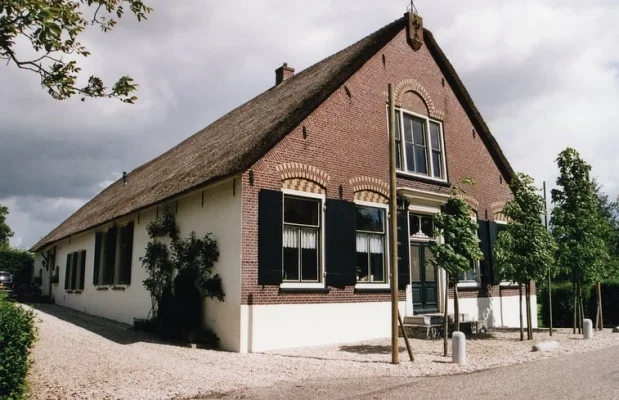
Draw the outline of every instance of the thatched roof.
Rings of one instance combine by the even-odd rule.
[[[230,112],[160,156],[128,173],[126,185],[122,178],[110,185],[32,247],[32,251],[38,251],[55,242],[126,215],[152,206],[197,188],[245,171],[265,154],[312,112],[406,26],[407,18],[400,18],[349,47],[302,71]],[[429,49],[443,70],[447,80],[455,91],[499,165],[508,178],[513,172],[454,70],[428,31],[424,29],[424,38]]]

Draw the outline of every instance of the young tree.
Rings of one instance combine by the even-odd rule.
[[[9,238],[13,236],[13,232],[10,228],[6,222],[6,217],[9,213],[8,208],[5,206],[0,205],[0,248],[9,248]]]
[[[91,52],[78,41],[79,36],[89,27],[97,26],[104,32],[111,31],[127,9],[140,21],[153,10],[141,0],[3,0],[0,3],[0,59],[21,69],[31,71],[40,76],[42,85],[54,99],[63,100],[78,94],[84,97],[114,97],[131,104],[138,98],[132,95],[137,86],[129,76],[122,76],[109,90],[98,76],[90,76],[86,84],[80,86],[78,79],[80,68],[75,60],[76,56],[88,57]],[[29,56],[20,53],[18,43],[27,43],[34,51]],[[87,18],[82,12],[92,13]]]
[[[500,232],[493,251],[497,263],[503,276],[507,279],[518,283],[520,288],[520,339],[524,341],[523,328],[522,303],[522,288],[524,284],[526,295],[527,323],[527,340],[533,340],[530,295],[531,281],[539,281],[545,278],[554,264],[554,253],[556,249],[556,245],[551,235],[540,221],[545,209],[544,199],[539,193],[531,177],[522,173],[517,173],[512,179],[510,186],[514,195],[514,199],[505,205],[503,212],[508,219],[506,230]]]
[[[577,151],[571,148],[567,148],[559,154],[557,161],[560,171],[560,175],[556,180],[558,188],[552,190],[551,195],[554,206],[550,222],[553,234],[558,246],[556,254],[556,262],[570,277],[573,289],[573,311],[574,321],[573,332],[581,331],[584,312],[582,297],[583,289],[599,280],[600,272],[608,257],[606,245],[600,234],[602,227],[594,191],[594,186],[590,176],[591,166],[582,159]]]
[[[472,209],[465,201],[457,197],[459,189],[455,187],[450,198],[442,208],[441,212],[434,217],[435,236],[443,240],[430,242],[430,249],[432,253],[432,257],[429,261],[431,265],[442,268],[446,271],[447,279],[444,313],[444,355],[447,356],[448,316],[447,300],[448,296],[448,284],[452,283],[454,294],[454,318],[455,330],[459,332],[459,303],[457,285],[459,278],[459,274],[465,272],[471,268],[471,262],[479,261],[482,257],[477,234],[477,224],[472,218]],[[465,181],[473,183],[469,180]]]
[[[601,286],[603,281],[615,275],[619,270],[619,203],[610,201],[608,195],[602,192],[601,186],[594,180],[594,191],[600,224],[599,234],[606,246],[608,257],[605,264],[600,265],[596,272],[599,272],[595,285],[596,289],[596,301],[597,305],[595,325],[596,329],[603,330],[603,320],[602,299]]]

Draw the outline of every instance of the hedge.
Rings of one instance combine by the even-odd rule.
[[[34,265],[34,258],[32,254],[28,252],[12,249],[0,249],[0,270],[10,272],[13,276],[14,282],[17,284],[27,284],[32,282]]]
[[[33,313],[26,310],[18,304],[9,302],[0,296],[0,399],[25,399],[27,395],[27,388],[26,381],[29,364],[28,358],[36,336]]]
[[[559,283],[552,286],[553,327],[572,327],[573,323],[573,312],[572,305],[573,301],[571,284],[567,283]],[[602,302],[604,322],[604,327],[619,326],[619,297],[619,281],[610,281],[602,284]],[[583,290],[583,303],[585,314],[585,318],[590,318],[595,324],[595,319],[597,307],[595,287],[591,287]],[[548,295],[547,286],[539,290],[537,298],[538,303],[542,305],[541,312],[544,326],[549,326],[549,316]]]

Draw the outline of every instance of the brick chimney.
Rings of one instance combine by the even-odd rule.
[[[407,41],[414,51],[418,51],[423,45],[423,19],[418,15],[412,12],[409,12],[404,15],[408,18],[407,31]]]
[[[280,84],[294,75],[295,69],[288,66],[286,62],[284,62],[283,65],[275,70],[276,78],[276,85]]]

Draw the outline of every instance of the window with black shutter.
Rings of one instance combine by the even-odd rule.
[[[95,249],[94,253],[93,274],[93,285],[98,286],[100,283],[100,273],[102,261],[104,241],[103,239],[104,233],[102,232],[95,232]]]
[[[133,239],[134,223],[132,222],[124,226],[119,229],[119,263],[117,284],[130,284],[131,278],[132,251],[133,243]]]
[[[66,264],[65,273],[65,277],[64,288],[65,290],[69,290],[70,286],[71,268],[72,262],[72,256],[71,254],[67,254]]]
[[[118,227],[114,226],[103,232],[96,232],[95,237],[95,249],[93,271],[93,285],[98,286],[119,284],[130,285],[131,279],[134,227],[134,222],[132,221],[127,224]]]
[[[103,274],[103,278],[102,285],[110,285],[114,284],[114,276],[116,264],[117,236],[117,227],[112,227],[108,229],[106,237],[105,256],[106,260],[104,269]]]
[[[321,281],[321,227],[322,203],[320,199],[308,198],[284,195],[283,208],[283,282],[311,282],[315,283]]]
[[[86,250],[82,250],[80,253],[80,276],[78,289],[83,290],[84,290],[85,276],[86,256]]]
[[[71,277],[70,285],[70,289],[75,290],[77,287],[78,275],[79,253],[77,252],[73,252],[72,255]]]
[[[496,262],[494,256],[494,246],[498,237],[498,234],[503,230],[507,228],[507,226],[504,222],[489,221],[489,242],[492,262],[491,266],[492,272],[492,283],[497,284],[502,283],[503,279],[499,266]]]

